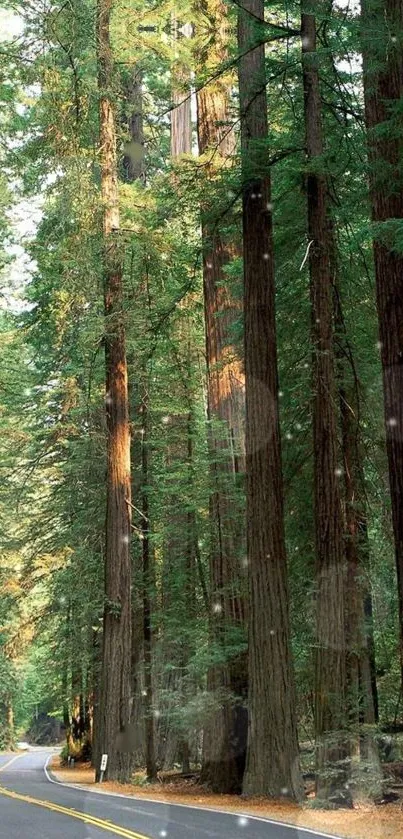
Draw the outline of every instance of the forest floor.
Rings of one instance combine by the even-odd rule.
[[[239,796],[220,795],[212,794],[192,780],[185,780],[177,773],[162,773],[161,780],[154,784],[140,785],[141,775],[135,776],[133,784],[123,785],[106,781],[102,786],[104,792],[112,792],[169,803],[178,803],[264,817],[324,832],[348,839],[397,839],[403,835],[403,799],[390,803],[379,805],[360,804],[351,810],[341,810],[329,811],[312,807],[312,801],[303,806],[299,806],[280,802],[268,803],[267,799],[244,799]],[[95,785],[94,770],[88,765],[79,765],[73,768],[64,767],[59,756],[52,758],[51,767],[54,776],[60,781],[89,786]]]

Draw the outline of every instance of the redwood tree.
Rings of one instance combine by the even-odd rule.
[[[123,300],[122,267],[118,237],[119,225],[119,210],[115,112],[113,102],[113,70],[110,37],[110,21],[113,0],[97,0],[97,45],[99,112],[99,160],[100,164],[103,231],[103,265],[105,332],[107,455],[107,500],[105,546],[105,586],[102,671],[98,723],[98,752],[108,754],[107,777],[112,780],[128,781],[130,776],[130,756],[126,749],[124,730],[129,726],[131,698],[131,576],[130,543],[131,516],[130,443],[128,388]]]
[[[275,314],[275,289],[270,172],[266,151],[268,130],[264,38],[263,34],[264,0],[241,0],[238,23],[239,61],[239,82],[242,150],[244,273],[244,333],[246,392],[246,451],[247,547],[249,575],[249,735],[244,787],[244,793],[281,797],[300,798],[302,788],[299,769],[294,682],[290,640],[287,569],[283,515],[283,489],[279,422],[277,358]]]
[[[218,792],[237,792],[241,790],[245,759],[247,724],[245,704],[247,692],[247,664],[245,652],[229,655],[226,648],[229,627],[242,634],[245,627],[245,608],[242,587],[243,532],[239,529],[240,507],[235,498],[238,483],[245,470],[244,439],[245,403],[243,365],[233,341],[233,331],[241,306],[232,292],[224,270],[239,250],[233,241],[229,242],[209,203],[210,186],[202,207],[203,277],[205,319],[210,460],[213,491],[210,502],[212,537],[210,560],[211,614],[210,622],[211,642],[221,647],[225,661],[211,666],[208,675],[208,688],[216,697],[217,703],[204,730],[202,779]],[[221,0],[206,0],[200,9],[214,31],[213,37],[204,37],[197,52],[198,69],[205,72],[207,67],[212,79],[197,92],[197,117],[199,152],[203,156],[206,184],[212,184],[234,153],[234,133],[231,128],[229,111],[230,79],[224,75],[214,79],[215,73],[227,56],[227,10]]]
[[[147,780],[156,780],[157,772],[154,717],[153,712],[153,681],[152,666],[153,644],[152,621],[152,597],[151,593],[154,586],[154,566],[153,548],[150,538],[150,517],[148,487],[150,478],[149,470],[150,424],[149,417],[148,394],[147,389],[143,397],[141,416],[142,414],[142,432],[141,436],[142,454],[142,512],[140,525],[141,529],[143,592],[143,632],[144,654],[144,692],[145,753]]]
[[[316,23],[315,14],[302,12],[301,22],[304,102],[307,164],[306,188],[308,221],[311,310],[313,354],[313,408],[314,486],[317,598],[316,628],[315,695],[316,780],[317,796],[322,800],[336,799],[341,802],[348,799],[346,784],[346,763],[348,756],[345,731],[347,703],[347,685],[345,623],[346,619],[345,602],[346,568],[344,546],[344,532],[339,482],[334,344],[333,315],[332,233],[328,213],[327,183],[322,161],[323,150],[321,102],[316,44]]]
[[[398,588],[400,636],[401,688],[403,693],[403,424],[403,256],[400,238],[403,215],[403,142],[401,101],[403,96],[403,6],[400,0],[362,0],[362,31],[365,109],[368,138],[370,173],[370,194],[374,235],[373,249],[374,253],[381,361],[382,365],[386,438]]]
[[[360,797],[370,794],[372,798],[380,793],[380,766],[374,735],[375,725],[378,721],[378,702],[376,676],[375,651],[372,620],[372,597],[370,575],[370,553],[368,533],[363,461],[364,457],[361,421],[362,399],[362,388],[358,376],[353,350],[349,338],[343,312],[341,285],[336,279],[335,295],[335,344],[340,412],[341,450],[344,491],[342,496],[345,540],[346,572],[345,618],[346,624],[346,673],[348,700],[345,716],[351,729],[351,756],[356,762],[364,761],[363,770],[356,776],[355,783]],[[368,783],[368,762],[372,763],[370,783]],[[337,275],[337,265],[334,269]]]
[[[171,154],[174,159],[183,154],[190,154],[192,149],[191,101],[190,96],[190,71],[179,58],[174,63],[172,69],[172,98],[171,121]],[[192,29],[188,26],[182,27],[180,32],[178,22],[174,13],[172,14],[171,21],[173,44],[175,51],[178,44],[183,36],[188,37]]]
[[[133,694],[133,702],[131,711],[132,727],[132,742],[144,743],[144,751],[147,780],[155,780],[157,774],[156,751],[156,737],[154,713],[153,658],[153,633],[152,629],[154,574],[154,556],[151,538],[151,528],[149,503],[150,455],[149,376],[146,368],[141,377],[133,359],[129,357],[129,395],[131,414],[140,424],[140,446],[133,435],[132,446],[132,460],[136,458],[134,448],[141,465],[140,487],[136,487],[141,499],[141,509],[138,513],[141,549],[141,558],[134,561],[133,573],[134,579],[139,581],[138,589],[132,603],[132,658],[131,662]],[[124,125],[128,134],[123,161],[123,174],[126,182],[131,184],[139,181],[144,184],[146,180],[142,83],[143,75],[140,67],[134,66],[122,80],[122,86],[125,96]],[[144,295],[149,305],[150,298],[147,273],[146,273]],[[141,394],[141,404],[137,406],[134,395],[138,388]],[[132,478],[134,493],[135,475],[133,469]]]

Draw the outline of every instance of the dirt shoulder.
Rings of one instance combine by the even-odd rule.
[[[166,803],[177,803],[247,814],[273,819],[324,832],[348,839],[396,839],[403,836],[403,808],[401,803],[376,806],[362,805],[351,811],[329,811],[317,809],[312,809],[308,806],[301,807],[281,802],[268,804],[267,800],[255,799],[246,801],[238,797],[212,794],[193,783],[171,783],[167,780],[163,783],[140,786],[136,784],[121,785],[117,783],[106,782],[102,785],[103,791],[123,794],[139,798],[146,798]],[[63,782],[84,785],[90,787],[95,785],[94,771],[87,765],[68,768],[62,766],[60,759],[57,755],[52,759],[50,767],[56,779]]]

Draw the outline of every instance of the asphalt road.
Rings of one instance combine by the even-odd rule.
[[[325,839],[326,834],[320,834],[297,827],[290,827],[273,824],[263,820],[195,808],[106,795],[68,787],[50,782],[44,773],[44,766],[50,751],[36,750],[13,759],[12,755],[0,755],[0,839],[106,839],[121,836],[131,839],[221,839],[302,839]]]

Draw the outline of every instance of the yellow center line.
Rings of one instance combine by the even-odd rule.
[[[15,800],[20,801],[41,807],[71,817],[109,832],[130,839],[150,839],[144,835],[110,822],[85,813],[50,802],[39,799],[26,795],[20,794],[2,787],[0,787],[0,794]]]

